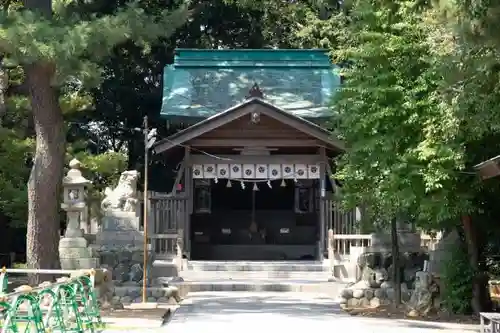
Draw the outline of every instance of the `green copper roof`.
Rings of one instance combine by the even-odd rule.
[[[244,101],[253,85],[257,84],[263,94],[264,100],[294,115],[306,118],[317,118],[329,115],[328,105],[334,90],[340,83],[336,66],[332,65],[326,50],[207,50],[179,49],[176,53],[174,64],[166,66],[164,72],[164,88],[161,114],[169,119],[181,118],[185,120],[207,118]]]

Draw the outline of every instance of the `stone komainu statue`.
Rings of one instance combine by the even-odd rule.
[[[122,172],[117,185],[113,190],[108,187],[105,191],[105,197],[101,203],[101,208],[105,210],[117,210],[129,212],[135,212],[137,204],[137,181],[139,177],[139,173],[134,170],[130,171],[126,171]]]

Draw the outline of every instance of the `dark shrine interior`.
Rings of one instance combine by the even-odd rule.
[[[285,181],[285,187],[280,186],[281,180],[270,181],[271,189],[268,185],[266,181],[260,182],[255,184],[257,190],[254,190],[254,184],[250,183],[245,183],[243,189],[241,183],[236,181],[231,181],[231,187],[227,187],[227,181],[223,180],[212,184],[212,212],[238,211],[265,210],[275,210],[290,211],[294,209],[294,189],[293,180]]]
[[[276,260],[281,259],[294,260],[313,260],[319,237],[319,180],[296,182],[292,179],[271,181],[271,188],[266,181],[253,183],[247,181],[242,188],[240,181],[228,181],[224,179],[216,183],[212,180],[201,180],[194,190],[194,207],[191,219],[191,259],[196,260]]]

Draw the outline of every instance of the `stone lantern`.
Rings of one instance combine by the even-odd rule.
[[[91,252],[80,228],[80,221],[82,213],[86,208],[86,204],[85,200],[87,187],[92,183],[83,176],[80,170],[80,162],[74,158],[69,164],[70,168],[67,174],[63,179],[63,192],[64,196],[61,206],[67,213],[67,225],[64,237],[61,238],[59,244],[59,252],[62,269],[85,269],[96,268],[97,264],[97,260],[92,258]]]

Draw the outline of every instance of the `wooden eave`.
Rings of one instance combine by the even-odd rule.
[[[175,147],[182,146],[187,142],[233,121],[241,117],[254,112],[267,116],[308,135],[324,143],[326,147],[341,153],[345,150],[345,146],[343,142],[333,137],[332,133],[305,119],[292,115],[281,109],[259,98],[254,98],[249,99],[244,102],[193,125],[168,137],[157,142],[152,148],[155,153],[161,153],[169,150]]]
[[[474,166],[474,169],[478,171],[480,177],[484,180],[496,177],[500,175],[500,155],[497,156],[482,162]]]

